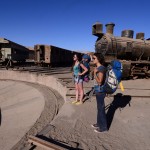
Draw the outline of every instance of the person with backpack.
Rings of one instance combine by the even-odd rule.
[[[94,53],[93,58],[93,63],[97,66],[94,69],[94,87],[96,96],[97,106],[97,120],[96,124],[90,125],[94,128],[95,128],[94,132],[100,133],[101,132],[107,131],[108,130],[107,125],[106,115],[105,110],[105,103],[104,101],[106,94],[105,92],[101,92],[100,89],[104,84],[106,76],[106,67],[104,67],[104,56],[100,53]]]
[[[81,63],[80,62],[80,58],[78,54],[74,54],[73,58],[74,62],[73,67],[73,74],[75,86],[76,94],[76,100],[71,103],[74,104],[78,105],[83,103],[84,90],[83,89],[83,75],[89,70]],[[82,72],[81,70],[82,68]],[[80,94],[80,98],[79,96]]]
[[[91,60],[90,56],[88,54],[84,54],[82,57],[82,61],[81,62],[88,70],[82,77],[84,82],[89,82],[89,81],[90,77],[89,79],[90,69],[90,65],[89,64]],[[81,71],[82,73],[82,69],[81,67]]]

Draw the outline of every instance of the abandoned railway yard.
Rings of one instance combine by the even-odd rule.
[[[123,80],[124,89],[123,93],[120,88],[112,95],[107,96],[105,100],[107,120],[109,131],[104,133],[95,133],[91,127],[91,124],[95,123],[97,110],[95,96],[91,94],[93,83],[92,79],[88,83],[84,83],[85,99],[84,97],[85,102],[81,105],[74,105],[71,103],[75,98],[75,89],[72,80],[71,67],[63,67],[51,68],[32,66],[34,67],[23,67],[10,69],[1,68],[0,71],[0,149],[4,150],[37,149],[72,149],[95,150],[122,150],[120,149],[129,150],[149,150],[150,148],[150,95],[150,79]]]

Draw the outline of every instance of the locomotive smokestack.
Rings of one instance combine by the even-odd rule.
[[[111,22],[112,23],[108,23],[104,26],[106,26],[106,33],[114,35],[113,34],[113,32],[115,24]]]
[[[134,32],[133,30],[123,30],[121,36],[124,37],[133,38]]]
[[[101,22],[95,22],[97,23],[93,24],[92,29],[92,34],[96,36],[102,36],[103,34],[103,24],[99,23]]]
[[[136,33],[136,39],[139,39],[144,40],[144,35],[146,35],[142,32],[138,33]]]

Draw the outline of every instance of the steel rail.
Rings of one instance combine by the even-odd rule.
[[[121,95],[124,96],[128,96],[140,98],[150,98],[150,96],[146,95],[145,96],[143,95],[144,96],[140,95]],[[75,94],[66,94],[66,96],[76,97],[75,96]],[[108,95],[105,97],[112,97],[117,96],[117,95]],[[93,97],[95,97],[95,94],[93,94]],[[118,97],[119,97],[120,96],[118,96]]]
[[[43,148],[47,150],[62,150],[62,147],[60,146],[46,141],[34,136],[29,136],[28,138],[28,142],[35,146]]]

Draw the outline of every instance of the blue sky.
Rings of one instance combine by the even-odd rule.
[[[64,48],[71,50],[90,51],[94,51],[94,45],[97,37],[92,35],[92,25],[98,21],[103,23],[103,32],[105,32],[105,24],[111,22],[115,23],[114,34],[116,36],[120,36],[122,30],[127,29],[134,30],[134,39],[137,32],[145,32],[145,39],[150,37],[150,0],[123,0],[125,1],[117,0],[58,0],[2,0],[1,3],[1,13],[0,30],[1,28],[0,36],[25,46],[32,46],[32,47],[36,44],[45,44],[52,45]]]

